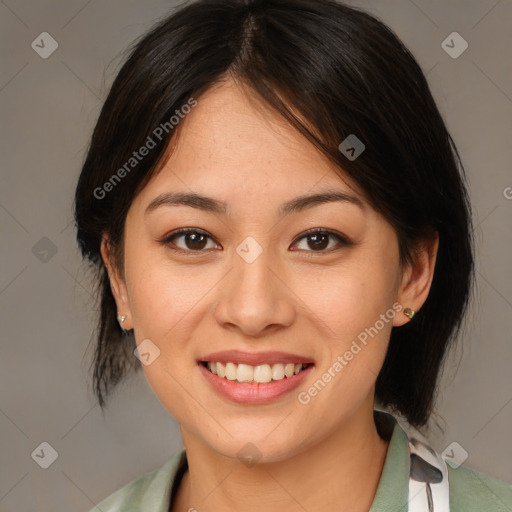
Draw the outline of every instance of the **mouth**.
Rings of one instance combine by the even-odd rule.
[[[204,355],[197,360],[197,366],[204,378],[208,386],[225,399],[242,405],[260,405],[267,404],[286,396],[308,379],[309,375],[314,371],[315,363],[312,358],[286,352],[269,351],[254,353],[237,350],[226,350]]]
[[[266,363],[255,365],[240,363],[203,360],[199,362],[204,368],[214,375],[229,381],[248,384],[266,384],[277,381],[280,381],[294,377],[313,365],[313,362],[305,363],[296,363],[290,362],[269,364],[271,363]]]

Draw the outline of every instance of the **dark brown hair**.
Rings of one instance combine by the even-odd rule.
[[[392,330],[388,352],[376,384],[376,400],[404,415],[412,425],[423,426],[432,412],[438,375],[448,346],[458,332],[470,295],[473,273],[472,226],[463,167],[453,141],[436,106],[421,68],[402,42],[384,23],[366,13],[333,0],[199,0],[180,7],[136,41],[114,82],[97,121],[76,190],[75,215],[78,242],[83,255],[97,270],[97,288],[101,304],[93,366],[94,391],[102,408],[107,395],[131,368],[141,368],[133,353],[135,346],[132,333],[124,336],[116,320],[116,308],[100,251],[102,234],[108,234],[122,269],[123,228],[127,212],[134,198],[162,163],[175,130],[169,129],[152,150],[101,199],[96,191],[102,188],[161,125],[192,98],[200,100],[201,93],[228,76],[235,79],[280,114],[362,188],[371,204],[389,221],[397,233],[402,261],[411,260],[415,242],[429,230],[438,231],[440,241],[434,276],[429,296],[413,321]],[[352,162],[337,147],[351,133],[365,143],[365,151]]]

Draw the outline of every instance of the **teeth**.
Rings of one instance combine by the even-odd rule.
[[[237,367],[234,363],[228,362],[226,365],[226,373],[225,377],[229,380],[236,380],[237,376]]]
[[[244,364],[235,364],[231,362],[224,364],[220,362],[208,362],[206,366],[213,374],[217,374],[219,377],[234,381],[250,383],[252,382],[259,383],[268,383],[272,381],[282,380],[285,378],[289,378],[297,374],[304,369],[304,364],[299,364],[289,363],[285,364],[279,363],[272,365],[266,364],[255,366]]]
[[[294,375],[294,369],[295,365],[292,363],[288,363],[290,364],[286,364],[284,368],[284,372],[286,376],[286,377],[290,377]]]
[[[253,378],[253,367],[249,365],[243,364],[239,364],[237,370],[236,374],[238,383],[239,382],[252,382]]]
[[[269,364],[265,364],[263,365],[259,365],[254,368],[254,381],[260,383],[269,383],[272,379],[272,370]]]
[[[276,364],[272,366],[272,379],[275,380],[282,380],[284,377],[285,373],[283,364]]]

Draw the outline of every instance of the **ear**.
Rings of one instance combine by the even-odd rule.
[[[123,329],[128,330],[133,329],[133,323],[129,299],[126,284],[123,276],[115,263],[113,252],[109,237],[104,235],[102,239],[100,251],[108,272],[111,290],[117,306],[118,315],[125,316],[125,320],[121,323],[119,319],[120,325]]]
[[[418,240],[413,251],[412,258],[412,262],[405,265],[402,273],[400,286],[398,291],[397,300],[403,307],[402,312],[394,317],[393,326],[399,326],[404,324],[411,320],[403,313],[405,308],[410,308],[417,313],[426,300],[429,293],[433,277],[439,242],[439,235],[435,230],[432,233]]]

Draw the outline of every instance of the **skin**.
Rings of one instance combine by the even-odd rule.
[[[438,243],[437,238],[422,242],[412,264],[400,266],[397,236],[391,225],[369,205],[359,188],[289,125],[229,79],[206,92],[181,124],[170,158],[134,200],[126,217],[124,274],[115,267],[106,236],[101,246],[119,313],[126,316],[125,329],[133,328],[137,344],[148,338],[161,349],[160,356],[144,369],[147,380],[162,403],[179,422],[190,468],[181,483],[173,510],[224,511],[307,511],[325,510],[368,511],[373,501],[389,444],[379,437],[373,419],[375,381],[386,354],[391,328],[410,321],[401,311],[307,404],[300,403],[296,394],[308,389],[365,328],[372,326],[395,303],[418,310],[426,299],[431,283]],[[313,371],[298,389],[266,405],[239,405],[218,394],[199,371],[196,360],[209,353],[230,348],[251,352],[278,350],[306,356],[316,363]],[[197,193],[227,202],[229,215],[208,212],[188,206],[161,206],[145,215],[145,209],[159,194],[176,191]],[[347,202],[329,202],[279,218],[277,211],[281,204],[296,197],[332,189],[357,197],[363,206]],[[194,243],[182,235],[172,241],[186,253],[178,253],[158,241],[181,227],[196,227],[211,236],[199,254]],[[331,236],[320,250],[303,232],[314,227],[345,234],[354,244],[346,247]],[[235,250],[248,235],[254,238],[264,250],[250,265]],[[237,457],[237,453],[248,442],[254,443],[262,457],[256,465],[247,468]]]

